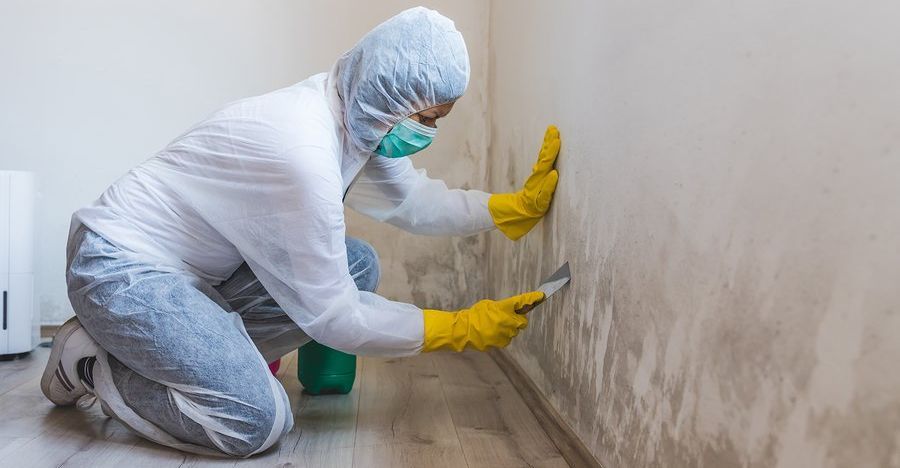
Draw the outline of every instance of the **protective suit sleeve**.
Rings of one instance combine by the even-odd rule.
[[[496,228],[487,206],[490,194],[477,190],[449,189],[443,181],[429,178],[425,170],[416,170],[408,158],[395,158],[371,157],[359,178],[350,190],[346,202],[349,207],[376,220],[388,223],[415,234],[434,235],[470,235]]]
[[[353,354],[396,356],[415,354],[420,351],[423,341],[423,311],[412,305],[388,300],[375,294],[358,290],[349,272],[346,255],[341,175],[330,161],[333,157],[328,149],[309,146],[291,148],[282,160],[281,169],[277,168],[271,173],[279,179],[270,181],[265,196],[255,200],[257,207],[234,207],[232,219],[220,222],[219,229],[238,249],[264,287],[291,318],[314,340],[329,347]],[[253,216],[240,216],[242,208],[250,210]]]

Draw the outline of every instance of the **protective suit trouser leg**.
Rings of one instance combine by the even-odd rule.
[[[94,377],[96,395],[113,416],[148,439],[186,451],[213,455],[248,456],[272,446],[293,424],[289,401],[281,385],[268,370],[267,364],[250,339],[238,314],[226,311],[227,304],[209,284],[193,275],[149,265],[139,256],[119,249],[83,226],[71,241],[67,274],[70,300],[83,326],[105,352],[98,356]]]
[[[95,392],[106,410],[115,418],[150,440],[188,452],[215,455],[250,456],[271,446],[294,425],[288,398],[279,382],[272,377],[257,345],[264,349],[267,356],[279,356],[309,340],[260,287],[255,293],[251,287],[259,281],[238,272],[218,289],[192,275],[147,264],[137,255],[122,251],[82,225],[69,244],[67,276],[70,300],[83,326],[103,349],[94,370]],[[377,282],[377,259],[366,273],[358,276]],[[244,300],[243,314],[231,310]],[[243,294],[223,296],[239,289]],[[256,337],[247,331],[256,330]]]

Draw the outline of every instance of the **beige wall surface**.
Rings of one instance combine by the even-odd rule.
[[[368,30],[394,14],[420,3],[438,10],[455,20],[465,37],[472,56],[472,78],[469,90],[443,128],[433,148],[414,162],[452,185],[484,186],[487,142],[485,113],[487,16],[488,5],[480,0],[390,1],[373,2],[310,0],[145,1],[141,2],[82,1],[78,2],[9,0],[0,5],[0,104],[0,168],[35,171],[39,189],[36,220],[36,300],[44,323],[59,324],[72,314],[64,284],[65,245],[70,213],[94,200],[110,183],[157,151],[192,124],[232,100],[272,91],[326,70]],[[467,239],[429,239],[410,243],[410,237],[389,226],[377,226],[352,214],[348,222],[350,234],[370,240],[381,252],[385,272],[380,291],[393,299],[419,299],[424,305],[449,306],[466,301],[472,286],[463,272],[477,255],[483,257],[484,236]]]
[[[531,325],[509,349],[600,460],[610,467],[680,466],[879,467],[900,465],[900,147],[900,4],[891,1],[633,2],[524,1],[498,0],[491,4],[490,179],[493,190],[518,188],[531,167],[545,124],[557,123],[563,138],[560,188],[549,217],[524,239],[515,244],[494,233],[489,239],[491,294],[500,296],[528,289],[565,259],[572,263],[573,287],[533,314]]]

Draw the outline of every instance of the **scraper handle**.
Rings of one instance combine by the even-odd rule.
[[[521,315],[526,314],[545,301],[547,299],[543,299],[543,300],[537,302],[533,304],[527,305],[520,309],[516,310],[516,314],[517,314]]]

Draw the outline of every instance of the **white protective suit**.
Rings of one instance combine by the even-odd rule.
[[[349,273],[345,248],[344,195],[350,208],[414,233],[434,235],[470,235],[495,227],[487,208],[488,193],[472,190],[454,190],[416,170],[408,158],[388,159],[371,153],[394,124],[421,110],[456,100],[465,90],[470,70],[464,40],[450,20],[426,8],[409,9],[374,29],[336,63],[330,73],[317,74],[291,87],[229,104],[170,143],[167,147],[122,177],[90,206],[79,210],[73,215],[73,232],[79,221],[121,249],[138,253],[160,269],[184,269],[213,284],[223,281],[245,260],[268,292],[309,337],[327,346],[353,354],[406,355],[420,351],[423,341],[423,313],[418,307],[359,291]]]

